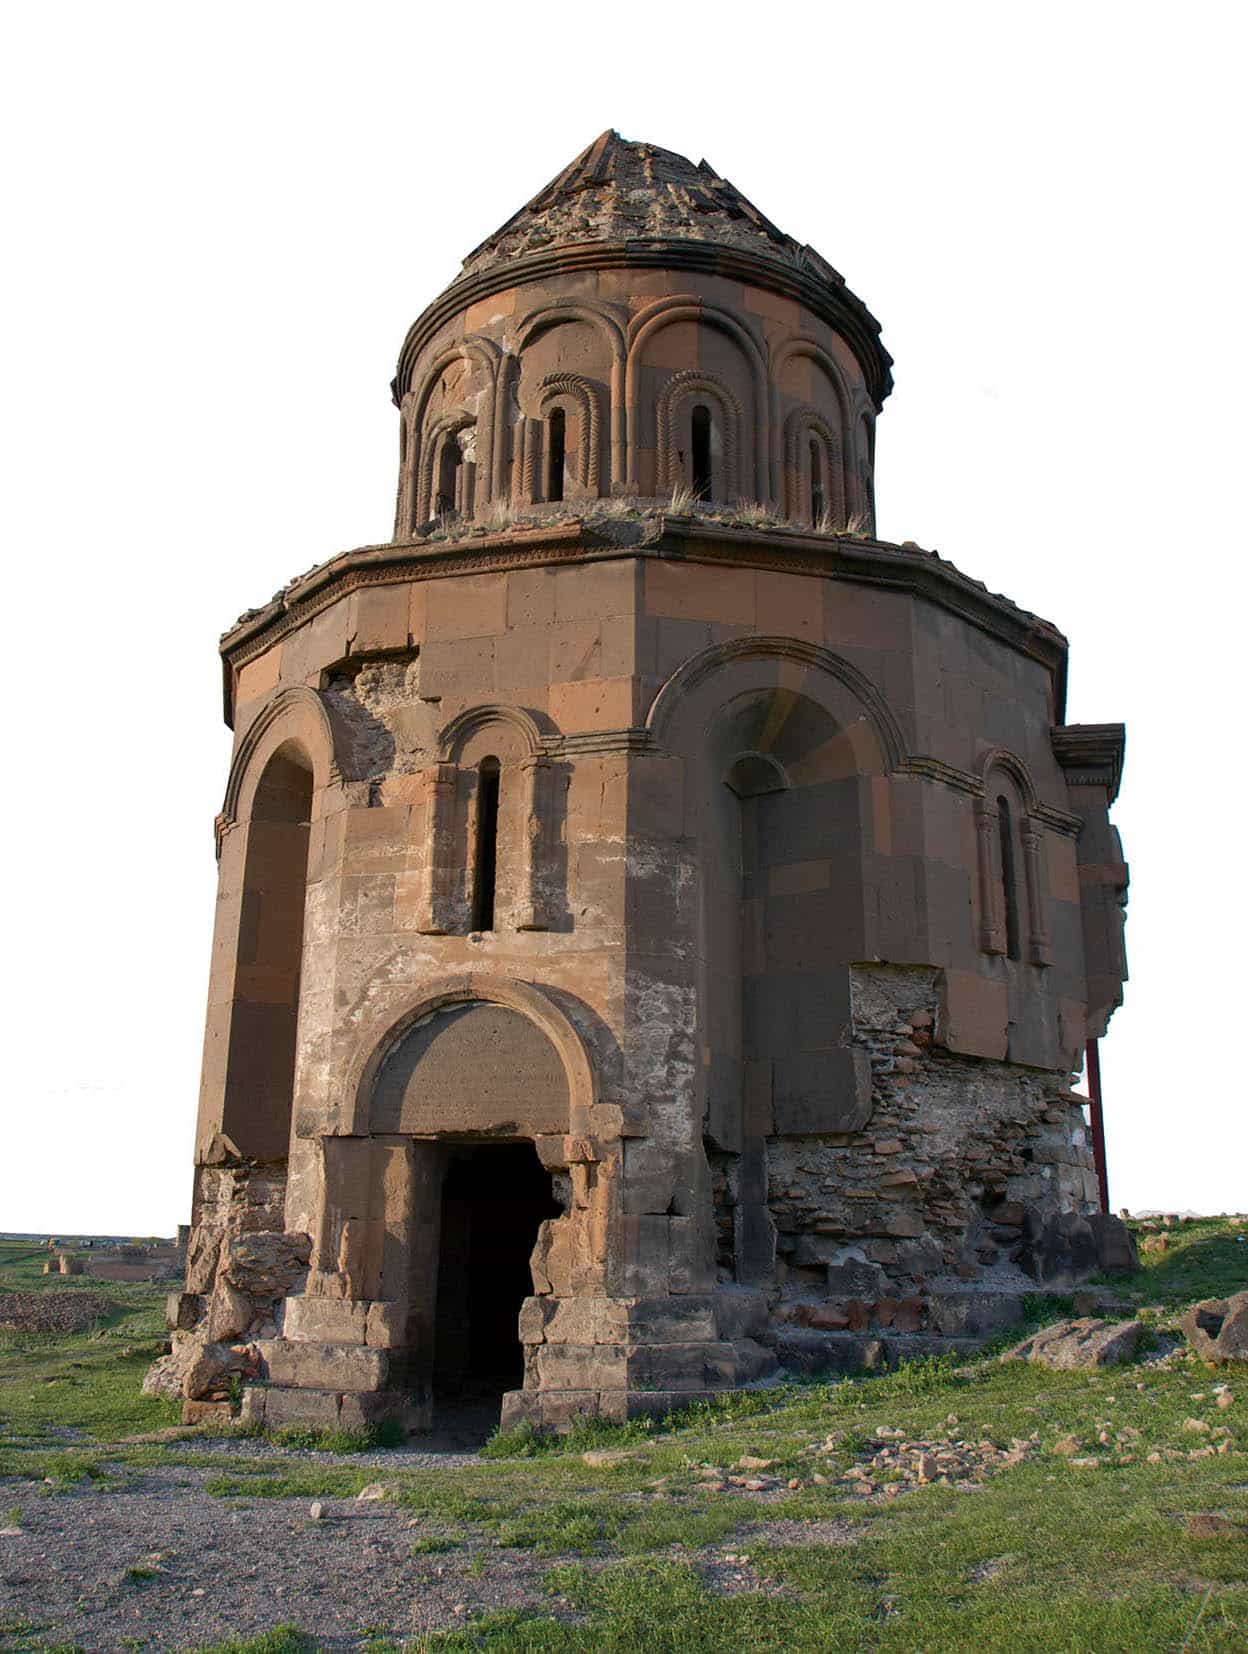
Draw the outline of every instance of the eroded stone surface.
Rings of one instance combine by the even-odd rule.
[[[1015,1346],[1002,1359],[1020,1359],[1059,1370],[1089,1369],[1123,1363],[1131,1359],[1144,1331],[1144,1324],[1137,1320],[1110,1322],[1093,1318],[1080,1319],[1055,1323]]]

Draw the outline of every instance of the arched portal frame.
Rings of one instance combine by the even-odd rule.
[[[839,726],[855,736],[863,773],[889,774],[902,763],[907,753],[900,725],[883,695],[854,665],[820,646],[785,636],[740,637],[708,648],[680,667],[657,692],[645,720],[658,746],[669,751],[687,750],[686,742],[702,740],[725,697],[758,688],[782,687],[798,691],[823,704]]]
[[[828,425],[839,427],[837,444],[839,479],[833,475],[831,492],[835,495],[839,488],[841,521],[847,521],[851,512],[860,509],[852,452],[852,402],[841,368],[832,355],[816,340],[798,335],[781,341],[772,350],[769,365],[769,375],[774,414],[773,428],[779,441],[783,435],[783,451],[773,456],[773,464],[784,467],[786,474],[786,508],[788,503],[788,435],[792,413],[781,428],[780,416],[780,381],[784,366],[791,357],[806,357],[820,368],[832,386],[837,404],[837,417],[835,422],[828,418],[828,411],[815,409]]]
[[[468,973],[388,992],[383,1003],[358,1036],[344,1086],[350,1114],[343,1128],[348,1135],[363,1136],[370,1134],[372,1097],[379,1072],[413,1027],[442,1011],[479,1002],[501,1005],[527,1018],[547,1037],[557,1053],[567,1078],[569,1105],[568,1133],[588,1133],[597,1096],[594,1068],[584,1042],[566,1013],[537,985],[485,973]]]
[[[444,370],[458,359],[470,363],[475,359],[483,366],[487,379],[487,418],[481,422],[481,452],[478,463],[478,503],[487,503],[492,496],[493,458],[498,428],[496,405],[502,353],[495,342],[480,335],[471,335],[440,352],[428,366],[418,388],[412,386],[402,400],[401,407],[406,430],[400,446],[403,459],[396,533],[406,538],[424,521],[419,483],[425,469],[424,451],[429,435],[422,430],[431,396]]]
[[[229,772],[222,808],[217,820],[218,844],[236,823],[249,817],[256,787],[270,757],[285,743],[297,741],[313,771],[313,821],[318,817],[324,788],[342,781],[335,727],[324,699],[308,686],[293,685],[276,690],[260,707],[238,743]]]
[[[739,463],[742,414],[740,403],[729,385],[718,375],[702,370],[686,370],[673,375],[661,391],[656,410],[656,432],[658,488],[664,495],[688,480],[682,470],[679,454],[682,411],[688,402],[711,401],[719,415],[722,450],[719,460],[722,491],[709,497],[731,500],[740,497],[741,487]]]
[[[774,497],[769,464],[771,420],[766,367],[758,341],[732,312],[691,294],[665,296],[638,312],[629,325],[625,391],[628,487],[631,492],[639,491],[638,462],[641,411],[638,405],[637,381],[648,341],[664,327],[683,320],[714,328],[732,339],[741,348],[750,370],[753,408],[753,464],[744,456],[740,469],[744,475],[752,476],[756,497],[762,504],[770,503]]]
[[[513,357],[521,357],[526,346],[542,333],[564,321],[579,321],[597,329],[606,340],[611,356],[609,409],[610,432],[610,476],[613,489],[626,473],[625,396],[626,341],[624,331],[617,316],[604,306],[584,300],[580,301],[552,301],[529,312],[517,326],[512,345]]]

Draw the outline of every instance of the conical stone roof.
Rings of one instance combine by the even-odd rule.
[[[418,349],[455,310],[515,282],[545,278],[552,272],[619,267],[690,269],[742,279],[794,298],[826,319],[855,349],[877,408],[891,389],[891,357],[880,342],[880,325],[841,277],[813,248],[784,233],[704,159],[696,165],[679,154],[648,143],[626,140],[609,128],[535,196],[466,257],[460,274],[411,327],[401,355],[396,385],[404,383]]]
[[[802,246],[771,223],[746,197],[704,160],[695,165],[683,156],[651,144],[624,140],[612,129],[601,134],[554,179],[464,260],[464,275],[476,274],[503,260],[510,261],[543,248],[592,242],[669,240],[711,242],[769,256],[790,264],[815,267],[824,278],[838,283],[842,278],[811,249]]]

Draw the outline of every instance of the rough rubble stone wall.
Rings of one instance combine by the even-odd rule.
[[[244,1163],[240,1165],[203,1165],[197,1168],[191,1230],[188,1243],[186,1279],[186,1292],[201,1295],[211,1292],[221,1251],[229,1238],[248,1233],[283,1230],[286,1193],[286,1169],[283,1163],[266,1164]]]
[[[421,665],[419,650],[411,649],[378,659],[364,660],[331,676],[322,693],[345,735],[344,770],[354,780],[377,782],[390,775],[411,775],[427,764],[436,738],[436,719],[432,708],[420,699]]]
[[[836,1137],[771,1139],[768,1144],[768,1203],[777,1236],[777,1319],[835,1330],[879,1326],[913,1333],[933,1327],[930,1295],[972,1282],[1019,1290],[1019,1267],[1030,1263],[1025,1221],[1030,1210],[1033,1227],[1059,1213],[1091,1211],[1098,1192],[1082,1106],[1068,1091],[1070,1075],[951,1055],[939,1047],[939,971],[919,968],[857,966],[852,973],[853,1041],[870,1055],[873,1114],[863,1131]]]
[[[192,1423],[215,1414],[228,1416],[234,1387],[256,1371],[254,1341],[275,1333],[282,1298],[304,1278],[310,1251],[308,1236],[284,1233],[285,1165],[246,1162],[232,1165],[208,1165],[197,1168],[193,1221],[188,1242],[184,1291],[170,1295],[166,1314],[171,1331],[171,1351],[151,1368],[144,1387],[146,1392],[184,1397],[184,1420]]]

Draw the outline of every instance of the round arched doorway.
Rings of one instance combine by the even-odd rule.
[[[567,1186],[542,1163],[535,1140],[556,1141],[567,1129],[570,1103],[568,1075],[561,1054],[544,1030],[513,1005],[476,999],[445,1004],[411,1022],[377,1068],[369,1114],[373,1140],[405,1142],[411,1159],[407,1293],[419,1386],[431,1388],[436,1416],[479,1406],[497,1406],[501,1395],[524,1381],[519,1319],[524,1300],[534,1292],[531,1259],[543,1225],[562,1217]]]

